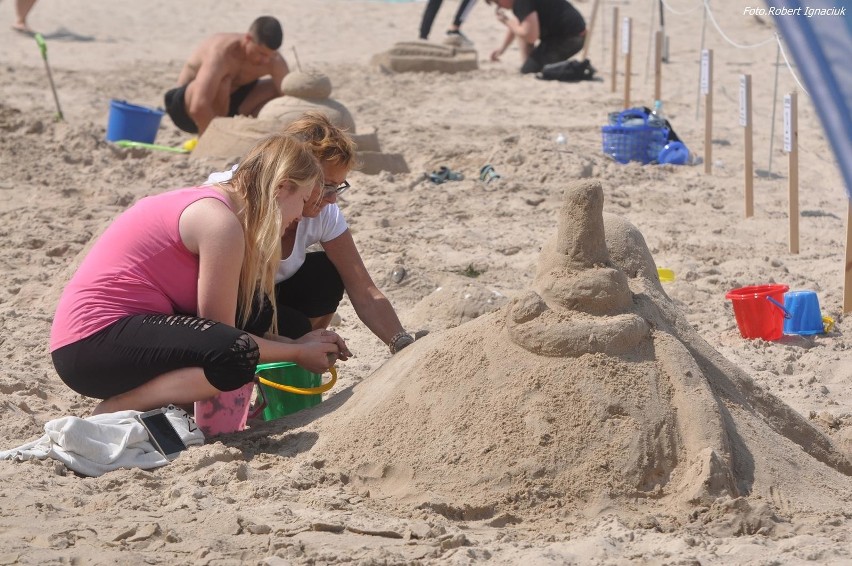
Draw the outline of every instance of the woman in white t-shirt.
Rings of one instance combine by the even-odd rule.
[[[358,316],[367,327],[395,353],[413,342],[415,338],[405,331],[391,303],[378,288],[367,271],[347,224],[336,202],[339,195],[349,188],[346,178],[356,163],[355,147],[351,137],[318,112],[309,112],[288,126],[284,133],[304,141],[320,162],[324,177],[323,185],[306,201],[301,218],[287,227],[282,238],[282,260],[277,271],[275,288],[279,334],[295,339],[313,330],[327,327],[346,292]],[[318,243],[323,251],[307,252],[308,248]],[[220,180],[220,174],[213,174],[210,181]]]
[[[288,226],[282,239],[282,260],[276,276],[276,299],[279,311],[278,320],[279,332],[288,337],[300,336],[310,331],[328,326],[345,290],[358,316],[367,327],[395,353],[413,342],[414,338],[405,331],[391,303],[378,288],[367,271],[347,224],[336,202],[338,196],[350,187],[345,179],[356,163],[354,143],[348,134],[332,124],[326,116],[318,112],[311,112],[289,125],[284,132],[305,142],[319,160],[324,176],[322,188],[306,202],[301,219]],[[324,251],[307,252],[308,248],[318,242]]]

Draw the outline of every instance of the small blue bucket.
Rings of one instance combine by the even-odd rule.
[[[784,305],[790,316],[785,318],[783,328],[784,334],[812,335],[824,333],[824,326],[817,294],[813,291],[803,290],[785,292],[784,299]]]
[[[106,141],[112,141],[127,140],[152,144],[155,140],[158,129],[164,112],[160,110],[131,104],[125,101],[111,100],[106,137]]]

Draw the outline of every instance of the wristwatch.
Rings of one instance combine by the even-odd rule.
[[[415,338],[407,332],[403,331],[394,335],[391,339],[388,345],[392,354],[395,354],[414,342]]]

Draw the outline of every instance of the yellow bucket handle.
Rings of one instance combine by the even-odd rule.
[[[301,388],[280,384],[266,379],[257,374],[256,377],[259,383],[283,391],[300,395],[313,395],[323,393],[331,389],[336,382],[337,378],[336,368],[333,366],[328,369],[331,375],[331,379],[327,382],[317,387],[305,388]]]

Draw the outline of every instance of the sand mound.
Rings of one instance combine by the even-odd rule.
[[[372,65],[385,70],[399,73],[404,72],[431,72],[454,73],[474,70],[478,69],[477,52],[470,48],[435,44],[423,41],[415,42],[398,42],[390,50],[374,55],[371,60]]]
[[[584,181],[568,187],[556,237],[542,251],[534,288],[502,309],[441,333],[432,333],[398,355],[356,388],[353,397],[340,409],[320,422],[329,434],[321,434],[316,452],[342,469],[352,482],[382,496],[420,505],[455,519],[516,520],[611,512],[634,516],[645,504],[683,520],[691,513],[738,515],[730,529],[771,529],[775,522],[761,502],[740,500],[753,495],[790,508],[836,509],[843,498],[850,498],[852,464],[814,427],[779,400],[764,391],[707,345],[681,316],[660,286],[651,256],[638,229],[616,216],[602,216],[600,183]],[[801,454],[794,463],[788,455]]]
[[[292,71],[282,80],[281,88],[284,95],[274,99],[265,104],[258,114],[258,119],[274,121],[283,129],[306,112],[313,111],[321,112],[335,125],[352,133],[356,132],[355,122],[349,110],[341,103],[331,98],[332,88],[332,82],[327,75],[318,72]]]
[[[194,159],[220,159],[227,163],[237,163],[253,145],[262,138],[279,130],[281,125],[275,120],[264,120],[242,116],[233,117],[218,117],[213,119],[204,134],[199,137],[197,144],[190,155]]]
[[[326,99],[330,97],[332,92],[332,84],[330,79],[327,75],[314,71],[295,71],[288,73],[281,82],[281,89],[285,96],[291,96],[301,98]]]
[[[424,297],[407,313],[406,322],[409,327],[433,330],[451,328],[470,321],[503,306],[508,300],[504,295],[466,278],[459,276],[445,278],[436,289]]]

